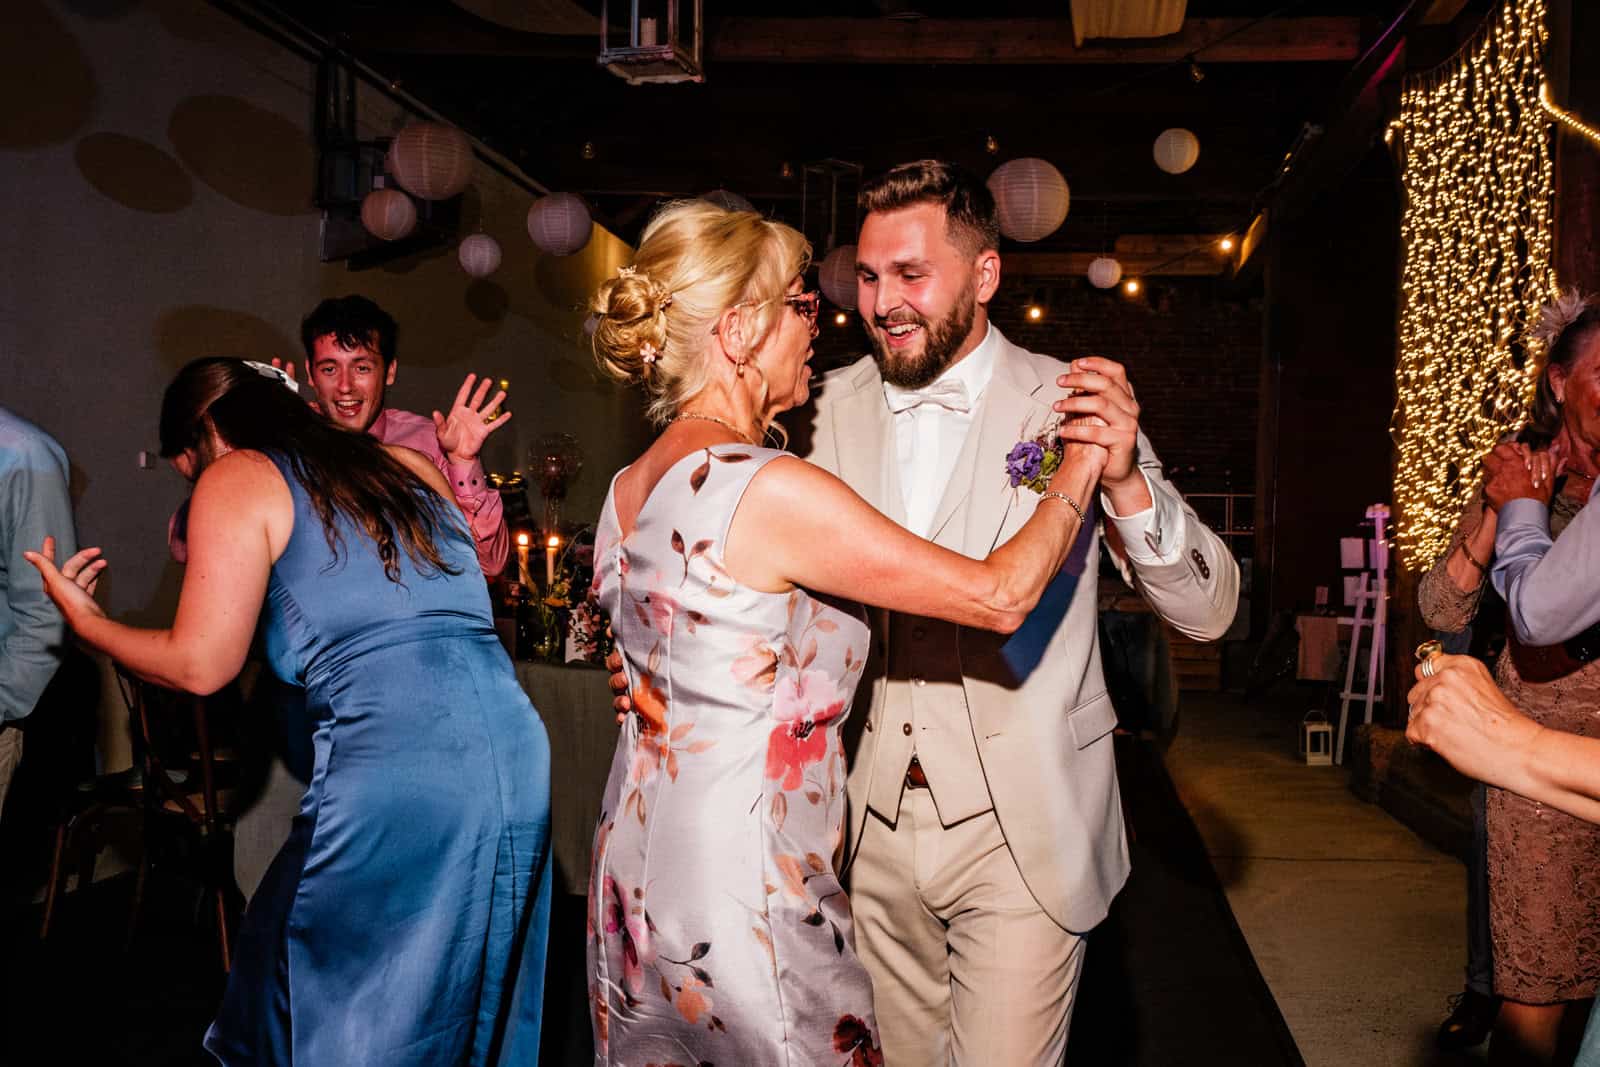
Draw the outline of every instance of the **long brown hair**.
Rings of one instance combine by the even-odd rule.
[[[388,579],[400,582],[399,551],[403,550],[423,575],[461,573],[443,558],[436,539],[447,530],[465,528],[453,505],[443,500],[368,434],[346,430],[312,411],[307,404],[278,380],[235,358],[209,357],[189,362],[164,393],[160,421],[161,454],[168,459],[190,449],[202,452],[208,425],[230,448],[282,453],[314,505],[336,563],[344,554],[336,516],[341,516],[365,533],[374,544]]]

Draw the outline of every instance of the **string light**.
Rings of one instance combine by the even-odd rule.
[[[1416,571],[1428,566],[1448,547],[1451,532],[1480,480],[1480,459],[1506,432],[1524,421],[1543,353],[1528,347],[1525,334],[1556,287],[1552,257],[1553,169],[1549,119],[1540,99],[1544,81],[1540,61],[1547,38],[1545,0],[1505,0],[1468,45],[1449,63],[1403,82],[1400,119],[1386,130],[1385,140],[1397,143],[1406,202],[1401,221],[1403,255],[1396,405],[1390,425],[1399,453],[1396,478],[1397,538],[1403,564]]]
[[[1600,131],[1584,122],[1571,113],[1558,107],[1549,99],[1548,84],[1541,82],[1539,100],[1541,107],[1557,121],[1567,128],[1580,134],[1596,144],[1600,144]]]
[[[835,324],[839,326],[847,325],[848,319],[847,313],[840,311],[835,313],[834,320]]]
[[[1231,252],[1235,245],[1234,239],[1230,236],[1224,236],[1218,243],[1222,252],[1227,253]]]
[[[1124,290],[1127,295],[1132,296],[1137,294],[1140,290],[1140,282],[1136,279],[1129,279],[1124,284]]]

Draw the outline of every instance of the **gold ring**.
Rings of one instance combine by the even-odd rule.
[[[485,424],[491,424],[496,421],[500,414],[496,413],[484,417],[483,420]]]
[[[1429,661],[1433,656],[1443,653],[1442,644],[1437,640],[1429,640],[1416,647],[1414,655],[1419,662]]]
[[[1424,678],[1432,677],[1436,673],[1434,657],[1430,657],[1423,661],[1420,668],[1420,672]]]

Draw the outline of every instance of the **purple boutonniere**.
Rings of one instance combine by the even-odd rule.
[[[1010,485],[1013,489],[1024,485],[1036,493],[1044,492],[1061,461],[1064,451],[1064,443],[1056,431],[1056,424],[1051,424],[1034,436],[1020,441],[1011,448],[1006,457],[1006,471]]]

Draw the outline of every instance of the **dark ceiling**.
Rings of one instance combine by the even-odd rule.
[[[1053,162],[1069,181],[1073,203],[1065,226],[1035,250],[1096,250],[1120,234],[1218,233],[1241,230],[1261,206],[1291,145],[1307,123],[1327,123],[1360,53],[1412,4],[1397,0],[1288,4],[1266,0],[1189,0],[1183,45],[1102,51],[1093,62],[922,62],[918,34],[933,26],[946,37],[975,36],[1006,49],[1012,35],[1070,34],[1066,0],[986,0],[976,18],[970,2],[810,0],[806,3],[706,0],[705,83],[631,86],[596,63],[595,35],[529,33],[477,17],[499,0],[241,0],[276,20],[288,19],[339,48],[519,165],[537,184],[585,195],[600,220],[630,240],[659,200],[728,187],[766,211],[798,223],[805,164],[830,158],[859,163],[869,175],[897,161],[934,155],[986,172],[1009,158],[1038,155]],[[1201,143],[1199,162],[1182,176],[1160,172],[1150,156],[1155,136],[1172,125],[1192,129]],[[778,18],[800,57],[750,60],[735,37]],[[857,29],[905,36],[907,47],[864,56],[827,54]],[[1288,62],[1272,41],[1321,44]],[[573,13],[600,5],[546,0]],[[1433,6],[1460,11],[1461,1],[1433,0]],[[1204,78],[1194,80],[1191,54]]]

